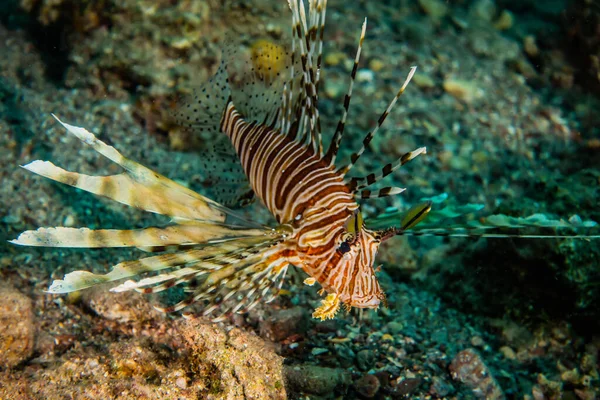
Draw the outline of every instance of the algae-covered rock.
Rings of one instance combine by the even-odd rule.
[[[99,329],[95,329],[93,345],[85,345],[80,341],[54,362],[38,373],[32,374],[25,371],[0,371],[0,398],[13,398],[11,393],[20,393],[21,398],[127,398],[164,399],[168,398],[187,399],[286,399],[282,368],[282,360],[255,335],[236,329],[228,332],[216,325],[195,321],[177,320],[165,325],[163,320],[146,318],[146,328],[133,330],[134,336],[104,342]],[[126,333],[125,325],[116,326],[112,320],[106,326],[99,322],[105,334],[110,335],[113,328]]]
[[[203,323],[197,320],[192,320],[184,325],[182,333],[196,363],[197,375],[205,378],[209,388],[206,399],[286,399],[286,393],[284,385],[282,358],[275,353],[272,349],[268,348],[263,340],[256,336],[236,328],[228,332],[214,325]]]

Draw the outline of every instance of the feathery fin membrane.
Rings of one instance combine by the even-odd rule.
[[[60,122],[67,130],[100,153],[123,167],[127,173],[105,177],[95,177],[65,171],[48,162],[34,161],[26,169],[52,179],[138,208],[171,216],[175,224],[162,228],[153,227],[134,230],[71,228],[67,227],[45,228],[23,232],[12,243],[21,245],[61,247],[156,247],[160,248],[198,246],[188,250],[118,263],[108,274],[97,274],[87,271],[75,271],[52,283],[48,293],[67,293],[106,283],[160,271],[158,276],[144,277],[138,282],[129,281],[117,287],[116,291],[136,290],[145,293],[153,293],[205,276],[205,284],[196,289],[193,296],[176,306],[161,309],[165,311],[174,311],[199,300],[207,301],[211,305],[203,311],[204,316],[218,309],[229,313],[252,307],[268,294],[276,295],[275,289],[281,286],[287,267],[285,260],[264,265],[264,252],[281,241],[287,232],[285,226],[278,229],[258,228],[223,223],[226,215],[238,216],[219,204],[196,193],[124,157],[115,149],[99,140],[87,130]],[[241,299],[237,304],[221,306],[224,300],[229,298],[240,292]],[[180,200],[183,204],[171,204]]]

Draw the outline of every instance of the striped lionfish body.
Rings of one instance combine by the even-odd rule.
[[[50,286],[49,293],[66,293],[108,282],[141,276],[138,281],[128,280],[110,290],[154,293],[188,282],[189,297],[162,310],[175,311],[196,303],[204,304],[202,315],[221,312],[216,321],[232,313],[247,311],[261,300],[276,295],[290,265],[303,269],[310,277],[304,283],[318,282],[328,295],[313,315],[321,319],[333,317],[342,303],[347,307],[377,308],[385,298],[372,267],[381,242],[416,225],[430,211],[430,203],[424,203],[408,213],[399,226],[377,231],[369,230],[364,224],[357,200],[397,194],[405,189],[388,188],[372,191],[366,189],[426,150],[421,148],[406,154],[380,171],[363,177],[348,177],[349,173],[407,86],[415,71],[415,66],[374,129],[366,135],[361,149],[352,155],[350,162],[342,167],[336,166],[336,156],[342,137],[366,28],[366,19],[363,25],[342,115],[327,150],[322,143],[318,99],[322,43],[326,6],[326,0],[309,0],[308,10],[301,1],[289,0],[293,27],[292,49],[286,60],[287,77],[272,71],[268,64],[254,67],[236,87],[230,78],[226,52],[216,75],[206,84],[195,92],[174,118],[187,129],[220,131],[229,138],[253,191],[275,218],[278,225],[273,228],[246,220],[235,212],[128,159],[84,129],[60,122],[70,132],[124,169],[122,174],[98,177],[66,171],[46,161],[35,161],[23,167],[46,177],[144,210],[169,216],[173,219],[169,226],[130,230],[91,230],[84,228],[43,228],[22,233],[13,243],[24,245],[64,247],[136,247],[153,251],[166,249],[170,252],[118,264],[106,275],[76,270]],[[276,57],[266,52],[265,57]]]
[[[362,225],[355,238],[348,242],[346,225],[349,220],[353,221],[358,208],[354,195],[344,181],[343,175],[309,148],[276,131],[263,126],[257,126],[247,123],[230,102],[224,117],[222,129],[230,138],[240,156],[240,160],[256,194],[268,208],[279,223],[286,223],[291,229],[291,233],[286,241],[280,244],[281,256],[289,263],[299,267],[321,284],[326,291],[336,294],[341,302],[357,307],[377,307],[383,296],[372,267],[380,239]]]

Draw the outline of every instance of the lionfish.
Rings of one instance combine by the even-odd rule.
[[[326,0],[309,0],[308,11],[301,0],[289,0],[293,24],[291,52],[285,61],[267,50],[264,55],[274,64],[284,61],[287,78],[271,69],[269,62],[257,64],[237,87],[230,78],[226,54],[213,79],[196,90],[176,116],[177,121],[189,130],[219,132],[229,139],[254,193],[275,218],[278,226],[268,227],[248,220],[218,202],[197,193],[127,158],[86,130],[57,120],[69,132],[124,169],[123,173],[110,176],[91,176],[64,170],[47,161],[33,161],[22,168],[48,178],[136,208],[170,217],[172,223],[165,227],[125,230],[58,227],[25,231],[11,242],[19,245],[80,248],[135,247],[152,251],[171,250],[161,254],[117,264],[108,274],[100,275],[85,271],[75,271],[52,283],[48,292],[56,294],[72,292],[113,281],[142,276],[138,281],[128,280],[110,290],[117,292],[134,290],[143,293],[156,293],[178,285],[186,285],[189,296],[175,305],[157,308],[166,312],[178,311],[195,303],[203,303],[202,315],[213,314],[215,321],[223,320],[233,313],[246,312],[263,300],[270,301],[278,294],[290,265],[300,268],[310,276],[304,282],[309,285],[318,282],[327,295],[312,315],[317,319],[333,318],[340,306],[377,309],[386,299],[376,276],[375,258],[381,244],[395,235],[509,236],[482,232],[488,228],[524,226],[572,226],[567,223],[526,219],[492,218],[467,225],[436,226],[439,221],[474,211],[473,206],[457,211],[448,208],[431,211],[439,199],[428,199],[402,214],[384,215],[374,225],[392,219],[398,225],[377,230],[367,228],[357,200],[397,195],[406,189],[394,187],[370,190],[371,186],[426,151],[425,147],[410,151],[378,171],[364,176],[348,175],[382,125],[414,75],[416,67],[411,67],[407,77],[374,128],[363,139],[361,147],[344,166],[336,166],[336,158],[343,134],[366,30],[366,19],[363,23],[341,117],[327,149],[323,147],[318,106]]]

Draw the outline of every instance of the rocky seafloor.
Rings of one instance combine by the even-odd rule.
[[[136,398],[219,399],[384,399],[388,398],[443,399],[595,399],[599,393],[600,305],[600,246],[597,241],[554,239],[392,239],[379,253],[380,277],[389,305],[377,311],[341,313],[325,323],[310,318],[320,298],[316,289],[303,285],[301,273],[292,273],[276,301],[218,324],[156,312],[144,295],[94,289],[67,296],[45,294],[50,282],[77,268],[103,272],[120,261],[141,256],[139,250],[86,250],[23,248],[6,243],[21,231],[41,226],[138,227],[149,225],[156,217],[48,181],[17,167],[36,159],[50,160],[67,169],[92,174],[112,174],[119,170],[63,130],[49,115],[91,130],[134,160],[203,192],[209,184],[202,162],[211,145],[172,128],[165,117],[178,95],[208,78],[218,65],[220,44],[233,37],[248,48],[260,40],[282,43],[289,39],[290,17],[286,1],[102,0],[6,0],[0,13],[0,275],[0,399]],[[421,145],[429,151],[389,178],[389,183],[409,188],[398,198],[365,201],[363,211],[373,216],[388,206],[406,207],[424,197],[447,193],[459,203],[485,203],[485,212],[524,216],[539,212],[566,219],[574,215],[599,222],[600,165],[599,76],[600,11],[593,1],[512,2],[507,0],[341,2],[329,0],[321,104],[325,132],[331,132],[337,123],[362,19],[368,17],[367,35],[341,154],[348,155],[377,120],[412,65],[420,69],[357,170],[363,173]],[[253,204],[254,217],[267,214]]]

